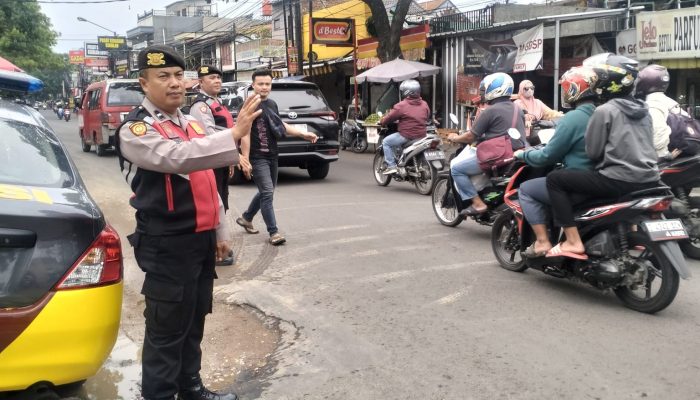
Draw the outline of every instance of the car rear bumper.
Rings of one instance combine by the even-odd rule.
[[[93,288],[57,291],[24,331],[0,353],[0,391],[22,390],[38,382],[49,382],[55,385],[67,384],[83,380],[95,375],[112,350],[117,337],[121,313],[123,283]]]

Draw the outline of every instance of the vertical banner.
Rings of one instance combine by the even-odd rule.
[[[543,68],[543,24],[539,25],[517,35],[513,36],[513,40],[517,48],[517,52],[513,68],[513,73],[538,70]]]

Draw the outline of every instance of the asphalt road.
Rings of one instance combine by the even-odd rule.
[[[466,221],[456,228],[442,227],[433,215],[429,197],[419,195],[410,184],[393,182],[387,187],[376,186],[371,175],[372,153],[358,155],[343,151],[324,181],[310,181],[303,170],[283,169],[274,199],[278,225],[289,241],[283,247],[268,246],[261,217],[254,221],[262,234],[238,236],[238,273],[217,283],[216,295],[232,304],[246,304],[279,321],[284,334],[263,379],[244,397],[273,399],[700,399],[700,316],[700,285],[697,278],[681,282],[680,294],[667,310],[652,316],[625,309],[612,293],[604,293],[583,285],[534,272],[514,273],[499,268],[491,252],[488,228]],[[77,123],[50,119],[78,163],[90,190],[121,234],[133,224],[133,212],[125,201],[127,191],[113,156],[102,158],[81,151],[77,139]],[[232,187],[231,202],[239,210],[243,210],[256,190],[251,184]],[[692,272],[700,277],[700,262],[689,262]]]

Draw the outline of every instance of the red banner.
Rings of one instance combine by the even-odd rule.
[[[311,44],[321,44],[339,46],[354,46],[354,34],[353,29],[354,23],[353,19],[312,18],[312,31]]]
[[[109,60],[105,58],[85,58],[85,66],[90,67],[109,67]]]
[[[70,50],[69,53],[69,60],[70,64],[83,64],[85,60],[84,54],[84,50]]]

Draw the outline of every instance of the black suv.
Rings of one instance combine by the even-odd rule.
[[[279,167],[296,167],[307,169],[309,176],[313,179],[324,179],[329,171],[329,163],[338,160],[339,143],[338,138],[339,125],[333,112],[316,84],[308,82],[279,80],[273,81],[269,98],[276,102],[283,121],[291,125],[300,125],[302,130],[315,133],[318,137],[317,143],[311,143],[297,137],[288,137],[278,141]],[[224,101],[228,103],[232,113],[235,118],[244,98],[254,91],[249,85],[237,90],[237,98],[228,97]],[[241,180],[240,171],[236,168],[236,174],[232,179],[233,183]]]

